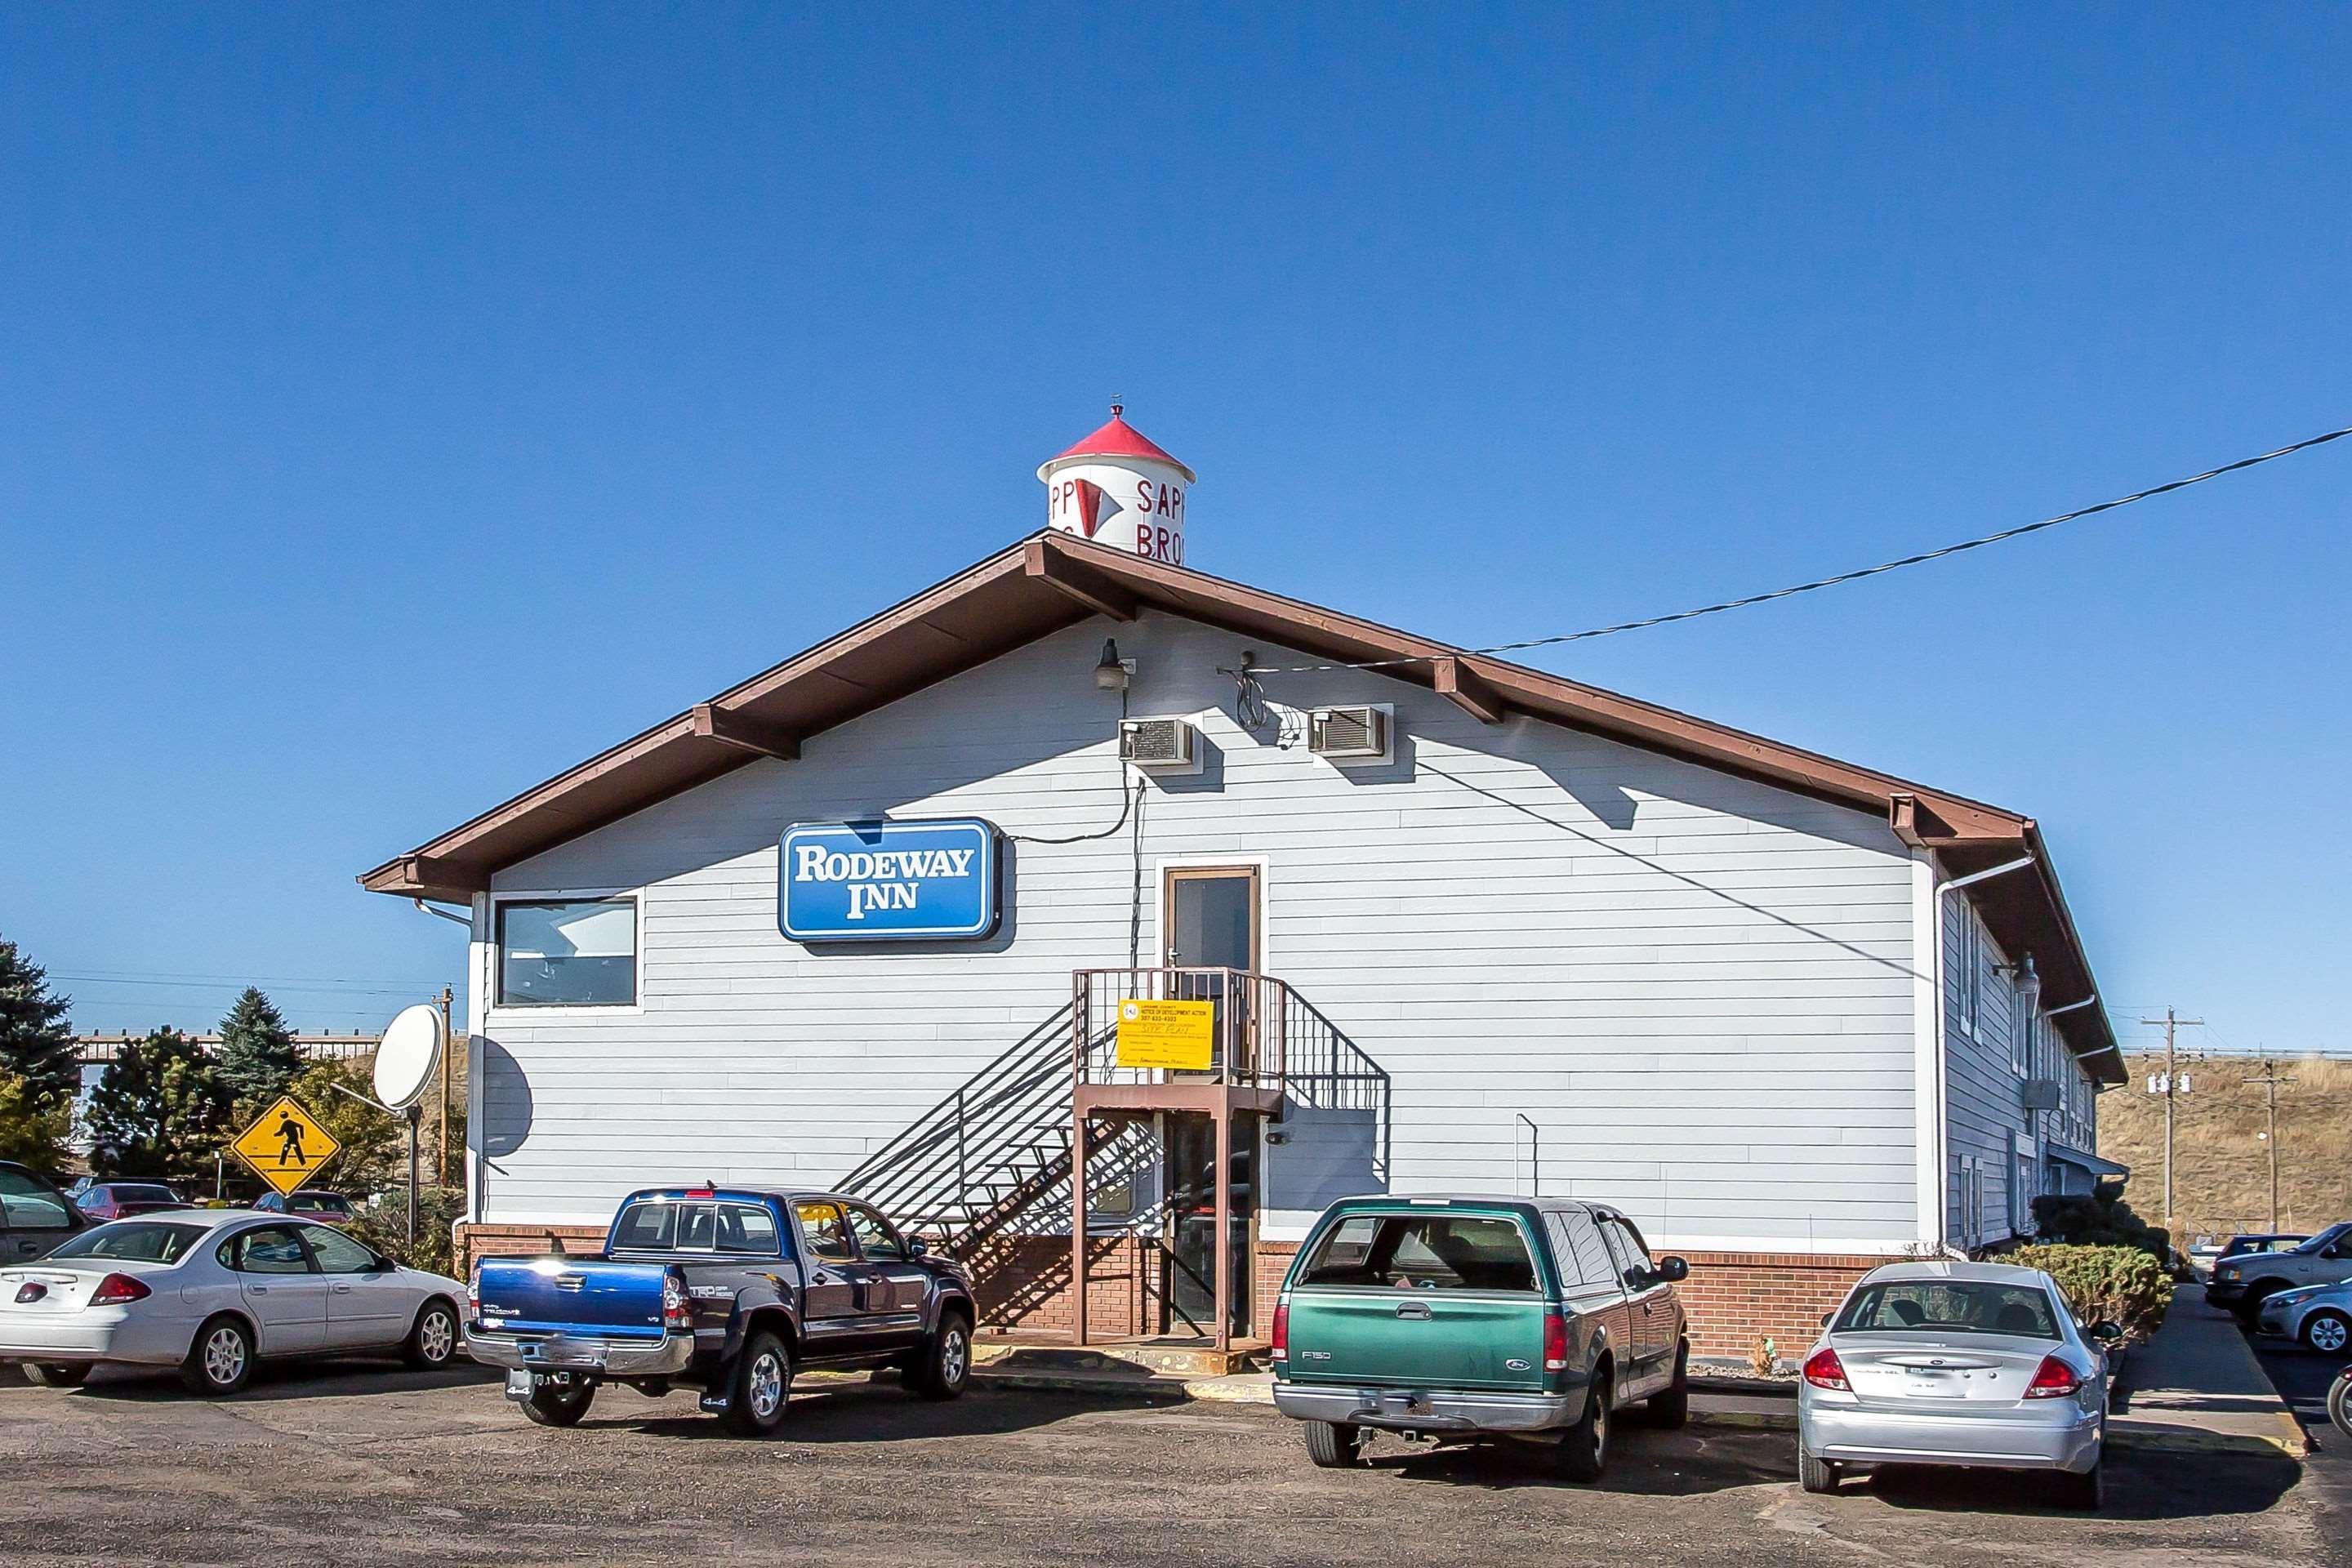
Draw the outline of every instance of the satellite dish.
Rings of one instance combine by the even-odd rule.
[[[379,1042],[374,1059],[373,1086],[377,1100],[395,1110],[405,1110],[417,1100],[430,1084],[446,1047],[446,1026],[438,1006],[422,1003],[403,1010],[388,1026]]]

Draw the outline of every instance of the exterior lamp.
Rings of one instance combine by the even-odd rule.
[[[1128,689],[1130,677],[1128,665],[1121,660],[1114,639],[1106,639],[1100,658],[1094,671],[1094,681],[1097,689],[1107,691],[1123,692]]]

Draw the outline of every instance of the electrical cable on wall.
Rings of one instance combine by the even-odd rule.
[[[1522,651],[1685,621],[1832,587],[1948,557],[2059,526],[2063,523],[2121,508],[2269,462],[2352,436],[2352,426],[2333,429],[2274,449],[2123,496],[1986,535],[1824,578],[1677,612],[1575,632],[1473,648],[1352,663],[1328,663],[1279,668],[1257,667],[1251,674],[1297,673],[1348,669],[1371,669],[1429,662],[1462,652],[1488,655]]]

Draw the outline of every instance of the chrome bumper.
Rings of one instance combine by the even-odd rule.
[[[1562,1395],[1536,1395],[1355,1388],[1277,1382],[1273,1392],[1277,1411],[1290,1418],[1411,1431],[1516,1433],[1550,1430],[1570,1426],[1583,1413],[1583,1392]]]
[[[465,1333],[466,1347],[476,1362],[513,1371],[586,1371],[614,1378],[646,1378],[674,1375],[686,1370],[693,1359],[696,1337],[690,1332],[670,1332],[659,1340],[621,1339],[557,1333],[543,1334],[489,1332],[468,1327]]]
[[[1907,1464],[2059,1470],[2083,1474],[2099,1461],[2105,1419],[2067,1403],[2062,1418],[2041,1420],[1931,1414],[1915,1415],[1812,1405],[1801,1408],[1800,1442],[1803,1451],[1816,1458],[1843,1463]]]

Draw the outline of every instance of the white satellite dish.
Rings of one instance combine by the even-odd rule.
[[[447,1045],[446,1030],[442,1013],[436,1005],[423,1003],[403,1010],[387,1027],[380,1040],[374,1058],[373,1086],[377,1100],[393,1110],[405,1110],[420,1099],[431,1082]]]

